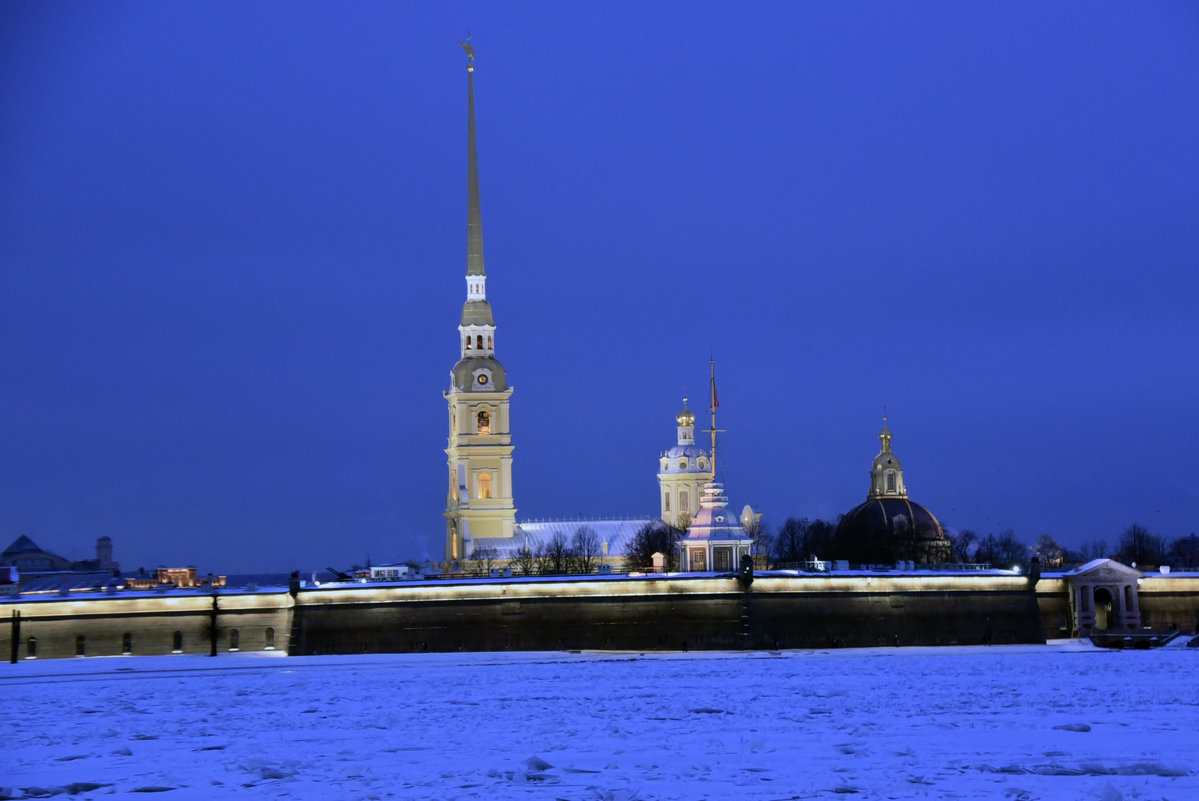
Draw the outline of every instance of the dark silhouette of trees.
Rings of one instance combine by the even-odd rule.
[[[807,522],[806,518],[798,520],[794,518],[787,518],[780,528],[774,540],[774,550],[773,554],[775,563],[789,563],[801,561],[806,558],[804,541]]]
[[[531,575],[537,570],[537,560],[529,548],[525,547],[517,552],[517,554],[510,560],[509,565],[514,575]]]
[[[570,547],[566,535],[560,531],[555,531],[547,541],[539,548],[538,561],[539,572],[543,574],[561,574],[566,572],[570,555]]]
[[[946,533],[951,545],[949,558],[951,562],[966,563],[973,561],[973,553],[975,544],[978,539],[977,533],[969,529],[963,529],[955,533]]]
[[[1168,558],[1172,566],[1183,567],[1199,567],[1199,540],[1193,532],[1189,536],[1181,537],[1171,541],[1167,552]]]
[[[568,561],[568,569],[573,572],[584,573],[590,573],[596,566],[602,555],[602,548],[599,536],[595,530],[588,526],[583,525],[577,529],[571,539]]]
[[[1032,551],[1039,559],[1043,568],[1059,568],[1068,560],[1069,552],[1058,544],[1051,534],[1043,534],[1032,547]]]
[[[1139,524],[1133,523],[1122,534],[1116,558],[1123,563],[1133,566],[1161,565],[1166,551],[1164,540],[1160,537],[1152,534]]]
[[[635,533],[626,550],[625,563],[626,571],[639,571],[651,568],[653,564],[653,553],[661,553],[666,557],[665,566],[668,571],[677,570],[679,562],[678,543],[684,532],[661,521],[650,521],[644,525]]]
[[[1080,561],[1087,562],[1094,560],[1094,559],[1107,558],[1113,555],[1110,547],[1105,539],[1100,538],[1094,540],[1086,541],[1081,544],[1077,554]]]
[[[974,554],[973,561],[983,563],[990,563],[993,567],[1006,568],[1014,566],[1023,567],[1028,565],[1032,554],[1030,549],[1018,540],[1011,530],[1006,530],[999,535],[989,534],[980,540]]]
[[[751,551],[756,556],[764,556],[769,560],[773,554],[773,538],[760,513],[756,514],[743,528],[746,534],[752,540]]]
[[[773,554],[775,563],[783,563],[802,562],[813,558],[820,559],[832,559],[833,543],[836,526],[832,523],[822,520],[810,520],[806,518],[788,518],[783,524],[775,538]]]
[[[805,540],[806,548],[810,554],[825,560],[832,558],[832,550],[836,528],[836,523],[824,520],[818,519],[810,522],[807,529]]]
[[[491,547],[487,547],[479,548],[477,547],[472,551],[471,558],[478,563],[479,568],[486,574],[490,574],[490,570],[500,567],[498,549]]]

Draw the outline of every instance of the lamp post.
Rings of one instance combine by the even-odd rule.
[[[210,651],[209,656],[213,657],[217,656],[218,628],[218,589],[215,584],[213,575],[209,572],[208,577],[208,582],[211,595],[210,623],[209,627],[210,645]]]

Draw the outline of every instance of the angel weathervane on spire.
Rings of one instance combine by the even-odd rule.
[[[468,59],[467,69],[473,71],[475,57],[473,47],[471,43],[471,37],[469,33],[465,40],[458,42],[466,54]]]

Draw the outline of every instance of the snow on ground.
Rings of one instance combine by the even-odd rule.
[[[7,735],[0,763],[0,798],[72,792],[80,798],[163,791],[168,798],[325,799],[716,799],[759,800],[858,797],[877,799],[1199,799],[1199,692],[1194,681],[1199,649],[1114,652],[1070,642],[1043,646],[874,649],[769,653],[492,653],[279,658],[258,654],[92,658],[0,664],[0,726]]]

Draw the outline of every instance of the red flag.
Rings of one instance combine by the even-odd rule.
[[[714,361],[711,364],[711,402],[710,411],[713,412],[719,408],[719,404],[714,373]]]

